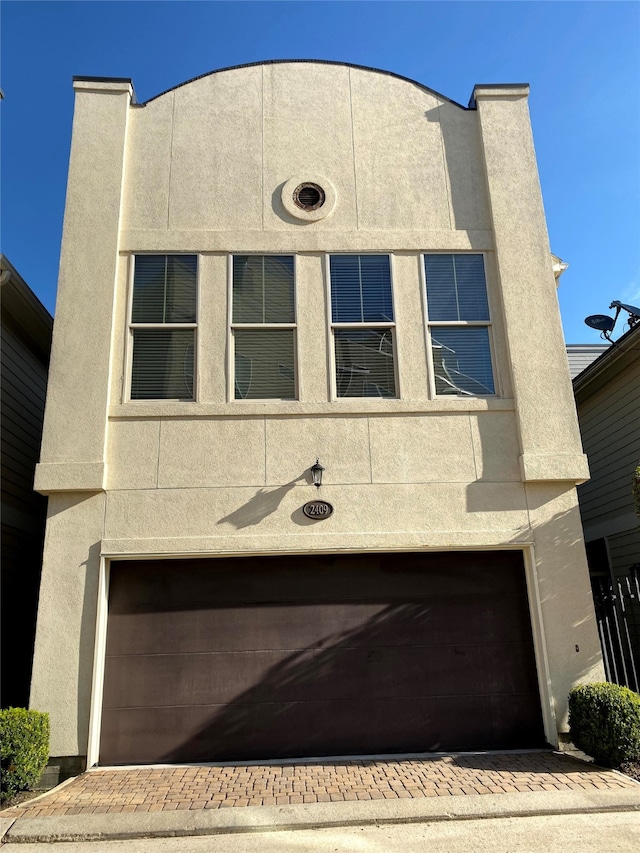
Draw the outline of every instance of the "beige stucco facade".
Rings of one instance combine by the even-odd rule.
[[[50,495],[31,704],[52,714],[52,755],[96,758],[109,560],[126,557],[196,556],[521,548],[524,552],[545,729],[551,743],[566,726],[566,695],[574,682],[603,677],[575,489],[588,475],[577,426],[528,112],[528,86],[476,86],[470,108],[464,108],[417,84],[385,73],[340,64],[283,62],[238,68],[206,75],[138,106],[129,81],[78,80],[48,402],[36,490]],[[194,402],[129,400],[131,358],[128,326],[133,256],[142,253],[198,254],[198,311]],[[298,400],[233,400],[229,320],[230,263],[232,253],[295,254]],[[336,398],[329,311],[327,257],[331,253],[389,253],[394,298],[397,399]],[[426,319],[422,259],[424,252],[482,253],[485,257],[496,396],[436,397]],[[282,201],[282,186],[306,175],[331,187],[331,212],[316,221],[293,217]],[[318,456],[326,469],[320,496],[336,508],[330,519],[313,523],[299,509],[315,495],[307,470]]]

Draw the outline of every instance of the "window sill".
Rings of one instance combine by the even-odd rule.
[[[446,412],[511,411],[515,409],[514,399],[490,398],[452,398],[440,397],[435,399],[414,401],[402,400],[382,400],[378,398],[341,398],[332,402],[274,401],[255,402],[251,401],[235,401],[224,403],[183,402],[179,401],[129,402],[110,407],[109,418],[130,418],[135,419],[221,417],[234,418],[271,416],[275,417],[288,416],[359,415],[376,414],[405,414]]]

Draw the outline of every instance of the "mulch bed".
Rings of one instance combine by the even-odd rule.
[[[0,804],[0,811],[20,805],[42,794],[44,791],[22,791],[14,797]]]
[[[633,761],[629,762],[625,762],[620,766],[619,770],[634,779],[640,782],[640,761]]]

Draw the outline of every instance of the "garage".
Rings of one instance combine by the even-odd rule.
[[[101,765],[225,761],[314,756],[520,748],[535,748],[545,744],[522,553],[518,551],[363,554],[111,562],[100,753]]]

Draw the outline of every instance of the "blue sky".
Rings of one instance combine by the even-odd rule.
[[[636,2],[455,2],[268,2],[189,2],[131,2],[124,0],[74,2],[3,0],[0,8],[2,60],[2,250],[48,308],[54,308],[73,106],[72,75],[131,77],[141,102],[187,79],[226,66],[269,59],[298,58],[335,60],[377,67],[410,77],[466,106],[475,82],[530,82],[530,107],[552,250],[570,264],[559,291],[567,342],[598,342],[599,334],[583,325],[585,315],[606,312],[613,298],[640,305],[640,4]]]

